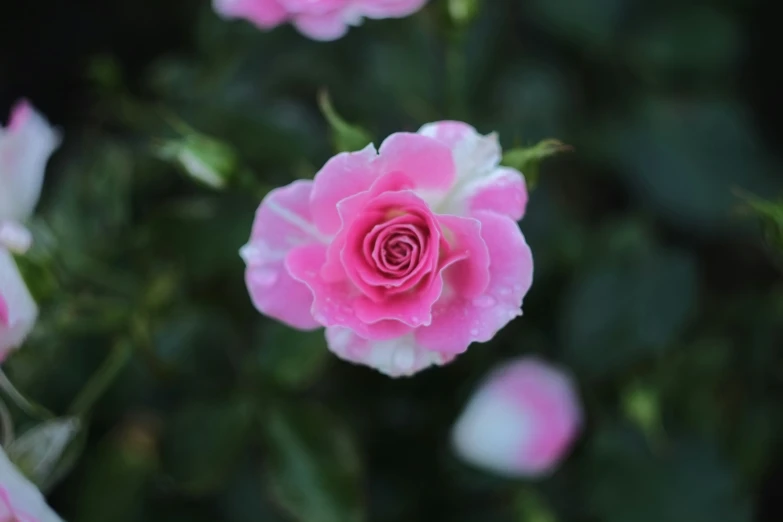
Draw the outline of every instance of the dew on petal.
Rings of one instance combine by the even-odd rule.
[[[469,332],[471,336],[476,336],[479,334],[479,330],[476,328],[471,328]]]
[[[415,363],[416,354],[414,348],[408,345],[404,345],[396,349],[393,358],[394,365],[399,369],[403,371],[408,371],[412,369]]]
[[[278,274],[276,271],[269,269],[257,269],[252,272],[251,277],[253,283],[262,286],[272,286],[278,279]]]

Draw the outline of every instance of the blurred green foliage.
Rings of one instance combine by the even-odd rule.
[[[414,522],[749,522],[767,477],[783,464],[779,443],[783,434],[783,290],[779,269],[783,209],[780,158],[768,147],[736,78],[751,32],[740,1],[704,0],[694,5],[653,0],[432,0],[422,12],[403,20],[369,21],[336,43],[309,42],[288,26],[262,33],[246,23],[221,21],[204,2],[182,3],[178,20],[189,39],[185,50],[162,52],[139,76],[130,75],[121,56],[93,55],[85,72],[93,97],[81,120],[66,128],[66,143],[51,164],[44,201],[33,225],[36,249],[20,261],[43,314],[27,345],[3,366],[18,389],[48,410],[48,420],[75,415],[81,430],[61,444],[60,471],[38,481],[67,520],[78,522],[279,522]],[[508,164],[519,165],[536,184],[522,227],[534,252],[537,275],[522,316],[487,345],[476,345],[450,365],[399,381],[341,362],[327,352],[321,332],[299,333],[258,315],[246,294],[239,249],[248,238],[255,208],[267,190],[301,177],[311,177],[331,154],[439,119],[464,119],[485,133],[498,130]],[[523,353],[537,353],[570,367],[578,377],[588,424],[572,455],[552,477],[538,482],[501,480],[458,463],[448,445],[450,427],[480,377],[500,360]],[[214,144],[204,162],[221,175],[219,192],[182,176],[182,154],[197,139]],[[573,145],[573,151],[529,167],[530,156],[547,157],[552,143]],[[17,431],[29,437],[37,414],[16,409]],[[154,8],[127,2],[126,9],[139,15],[127,24],[154,18]]]

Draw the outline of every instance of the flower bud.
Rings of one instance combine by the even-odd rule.
[[[582,411],[574,385],[567,375],[537,358],[525,357],[510,362],[491,372],[470,400],[453,429],[453,444],[458,455],[465,461],[477,466],[508,477],[537,477],[551,473],[566,454],[581,428]]]
[[[191,132],[179,139],[166,142],[156,150],[160,158],[165,160],[174,162],[190,177],[215,189],[222,189],[234,174],[237,166],[237,159],[234,150],[228,145],[210,137],[195,132]]]

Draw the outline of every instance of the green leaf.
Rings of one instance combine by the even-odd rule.
[[[767,246],[780,261],[783,261],[783,200],[772,201],[761,198],[743,191],[737,191],[737,195],[743,200],[743,204],[739,209],[742,214],[751,216],[756,219],[761,227]]]
[[[567,293],[565,309],[560,324],[566,359],[585,376],[599,377],[661,353],[677,336],[694,310],[697,289],[696,268],[693,258],[687,253],[674,250],[652,250],[629,258],[603,258],[578,278]]]
[[[372,138],[368,132],[359,126],[348,123],[337,113],[333,106],[328,91],[324,90],[320,92],[318,100],[320,109],[331,127],[332,131],[332,138],[337,152],[352,151],[357,151],[362,149],[372,142]]]
[[[502,159],[502,164],[516,169],[523,173],[529,190],[534,189],[538,182],[541,162],[547,158],[554,156],[560,153],[573,150],[571,147],[555,139],[548,139],[540,142],[533,147],[509,149],[505,152]]]
[[[262,342],[254,352],[254,356],[261,371],[283,385],[294,388],[300,388],[306,386],[319,376],[330,357],[322,328],[311,332],[297,331],[279,323],[264,323]]]
[[[751,521],[749,505],[734,481],[731,472],[712,446],[688,440],[678,441],[656,453],[650,451],[639,434],[627,429],[612,427],[601,431],[592,440],[588,452],[584,481],[593,516],[605,522],[728,522],[747,522]]]
[[[5,448],[9,459],[34,483],[40,487],[50,484],[72,442],[76,439],[80,431],[80,422],[78,418],[60,418],[38,424],[24,433]]]
[[[218,488],[238,464],[250,438],[254,411],[254,403],[243,397],[233,397],[226,400],[214,400],[207,402],[194,402],[186,405],[172,417],[165,429],[162,448],[163,471],[172,478],[180,489],[190,494],[202,494]]]
[[[274,500],[295,519],[301,522],[358,522],[364,520],[364,511],[360,490],[360,468],[358,456],[348,431],[325,411],[315,406],[303,404],[280,404],[271,409],[261,420],[267,447],[267,486]]]

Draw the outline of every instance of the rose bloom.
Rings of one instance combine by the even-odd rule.
[[[491,372],[470,400],[453,429],[453,441],[456,452],[463,460],[501,475],[512,477],[537,477],[551,473],[566,454],[579,433],[582,422],[582,411],[576,390],[569,376],[535,357],[527,357],[514,360]]]
[[[369,365],[391,376],[410,375],[429,366],[446,364],[473,342],[486,342],[521,312],[523,298],[532,284],[533,265],[531,252],[516,222],[523,216],[528,199],[524,179],[518,171],[499,166],[501,152],[496,135],[481,136],[471,126],[457,121],[427,124],[417,133],[396,133],[386,139],[378,151],[371,144],[359,152],[341,153],[329,160],[312,181],[301,180],[268,193],[257,211],[250,242],[240,251],[247,264],[246,283],[257,310],[296,328],[308,331],[325,325],[329,349],[348,361]]]
[[[428,0],[212,0],[217,13],[226,18],[241,18],[246,19],[263,29],[268,29],[290,21],[301,33],[315,40],[334,40],[343,36],[351,25],[359,25],[364,18],[398,18],[407,16],[419,10]]]
[[[38,309],[27,287],[18,270],[12,255],[5,249],[0,246],[0,364],[4,361],[12,350],[20,346],[32,329],[37,319]]]
[[[62,522],[61,518],[48,506],[42,494],[10,461],[2,448],[0,448],[0,522]]]
[[[7,128],[0,127],[0,245],[23,253],[29,246],[31,237],[21,223],[31,216],[40,196],[46,165],[51,155],[60,144],[61,137],[27,101],[23,100],[14,105]]]

